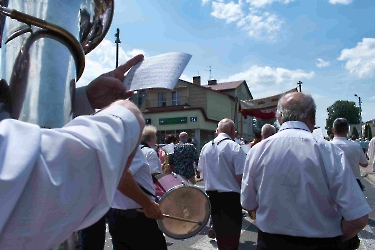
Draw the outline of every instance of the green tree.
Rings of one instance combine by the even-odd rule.
[[[337,101],[332,105],[327,108],[328,116],[325,129],[326,129],[328,135],[333,133],[332,130],[333,123],[336,118],[346,118],[349,124],[359,124],[360,122],[359,108],[357,107],[355,102],[352,102],[340,100],[338,101]]]
[[[372,137],[372,133],[371,128],[369,124],[366,124],[365,127],[365,138],[368,138],[370,141]]]
[[[350,135],[355,136],[356,140],[357,139],[359,138],[359,134],[357,128],[355,127],[353,127],[352,134]]]
[[[253,121],[253,130],[256,131],[256,130],[261,131],[261,130],[263,126],[263,125],[267,124],[271,124],[271,125],[275,126],[276,130],[278,130],[278,127],[276,119],[264,120],[256,118],[254,118]]]

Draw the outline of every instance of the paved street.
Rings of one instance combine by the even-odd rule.
[[[374,234],[375,220],[375,173],[372,173],[371,168],[362,169],[362,175],[369,174],[363,180],[363,184],[365,185],[366,189],[364,193],[373,211],[370,215],[369,224],[360,232],[359,236],[361,240],[361,245],[359,249],[364,250],[375,249],[375,232]],[[201,233],[196,236],[186,240],[175,240],[167,237],[167,242],[173,242],[173,244],[167,247],[169,249],[178,250],[199,249],[206,250],[217,249],[216,241],[207,237],[208,227],[206,227]],[[247,216],[243,219],[242,231],[239,248],[240,250],[245,249],[249,250],[256,249],[256,240],[257,236],[255,222]],[[106,244],[105,249],[112,249],[110,235],[107,231]],[[203,182],[198,182],[196,186],[203,187]],[[148,239],[146,235],[144,239]]]

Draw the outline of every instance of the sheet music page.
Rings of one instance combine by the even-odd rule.
[[[192,56],[190,54],[177,52],[173,52],[151,57],[145,58],[143,61],[131,68],[126,77],[123,84],[124,84],[127,90],[138,90],[152,88],[159,88],[174,89],[175,86],[178,80]]]

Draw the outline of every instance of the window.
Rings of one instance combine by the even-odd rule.
[[[137,106],[139,108],[141,108],[142,104],[146,97],[146,92],[142,91],[135,91],[132,97],[131,97],[133,101]]]
[[[158,107],[165,107],[166,105],[166,93],[159,93],[158,96]]]
[[[174,91],[173,93],[172,91],[172,106],[175,106],[180,105],[180,93],[178,91]]]

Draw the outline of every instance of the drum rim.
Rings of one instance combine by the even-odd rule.
[[[208,207],[208,214],[207,218],[203,221],[202,220],[204,226],[198,231],[194,234],[189,236],[181,237],[177,237],[171,236],[162,230],[161,229],[161,224],[162,224],[161,220],[157,220],[157,225],[158,223],[159,228],[164,234],[173,239],[181,240],[186,239],[192,238],[193,237],[200,233],[206,226],[210,218],[211,212],[211,206],[210,202],[209,197],[206,192],[202,190],[195,185],[186,185],[182,184],[174,187],[169,190],[164,194],[163,195],[158,202],[159,203],[164,199],[167,194],[179,188],[184,187],[188,187],[196,189],[203,193],[207,199]]]

